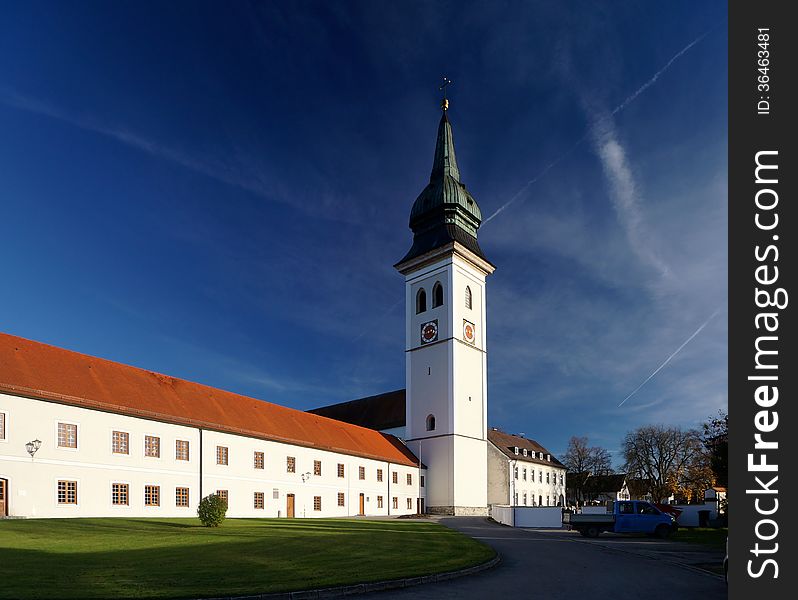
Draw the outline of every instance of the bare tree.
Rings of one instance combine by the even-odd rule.
[[[649,425],[642,427],[626,435],[624,442],[625,469],[629,475],[648,480],[654,501],[660,502],[690,485],[691,476],[697,463],[705,458],[699,432],[692,430],[685,431],[680,428]]]
[[[579,505],[584,502],[584,491],[586,480],[592,475],[612,474],[612,468],[610,454],[606,449],[596,446],[592,447],[588,446],[588,438],[574,436],[570,438],[568,447],[565,453],[561,458],[563,464],[568,468],[568,487],[573,489],[573,497]]]

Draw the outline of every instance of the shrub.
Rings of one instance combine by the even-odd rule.
[[[197,511],[198,516],[201,522],[207,527],[217,527],[222,523],[225,518],[227,509],[227,502],[220,496],[215,494],[211,494],[201,499]]]

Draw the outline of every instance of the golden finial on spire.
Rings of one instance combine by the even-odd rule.
[[[443,98],[441,102],[441,107],[443,111],[447,111],[449,104],[448,100],[446,97],[446,87],[453,82],[446,77],[447,76],[443,76],[443,82],[439,89],[443,91]]]

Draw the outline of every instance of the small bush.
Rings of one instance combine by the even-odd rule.
[[[227,509],[227,503],[222,497],[215,494],[211,494],[201,499],[197,511],[198,517],[205,527],[217,527],[222,523],[225,518]]]

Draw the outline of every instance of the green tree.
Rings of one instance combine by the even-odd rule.
[[[198,517],[205,527],[217,527],[225,520],[227,508],[227,503],[220,495],[212,494],[201,499],[197,511]]]

